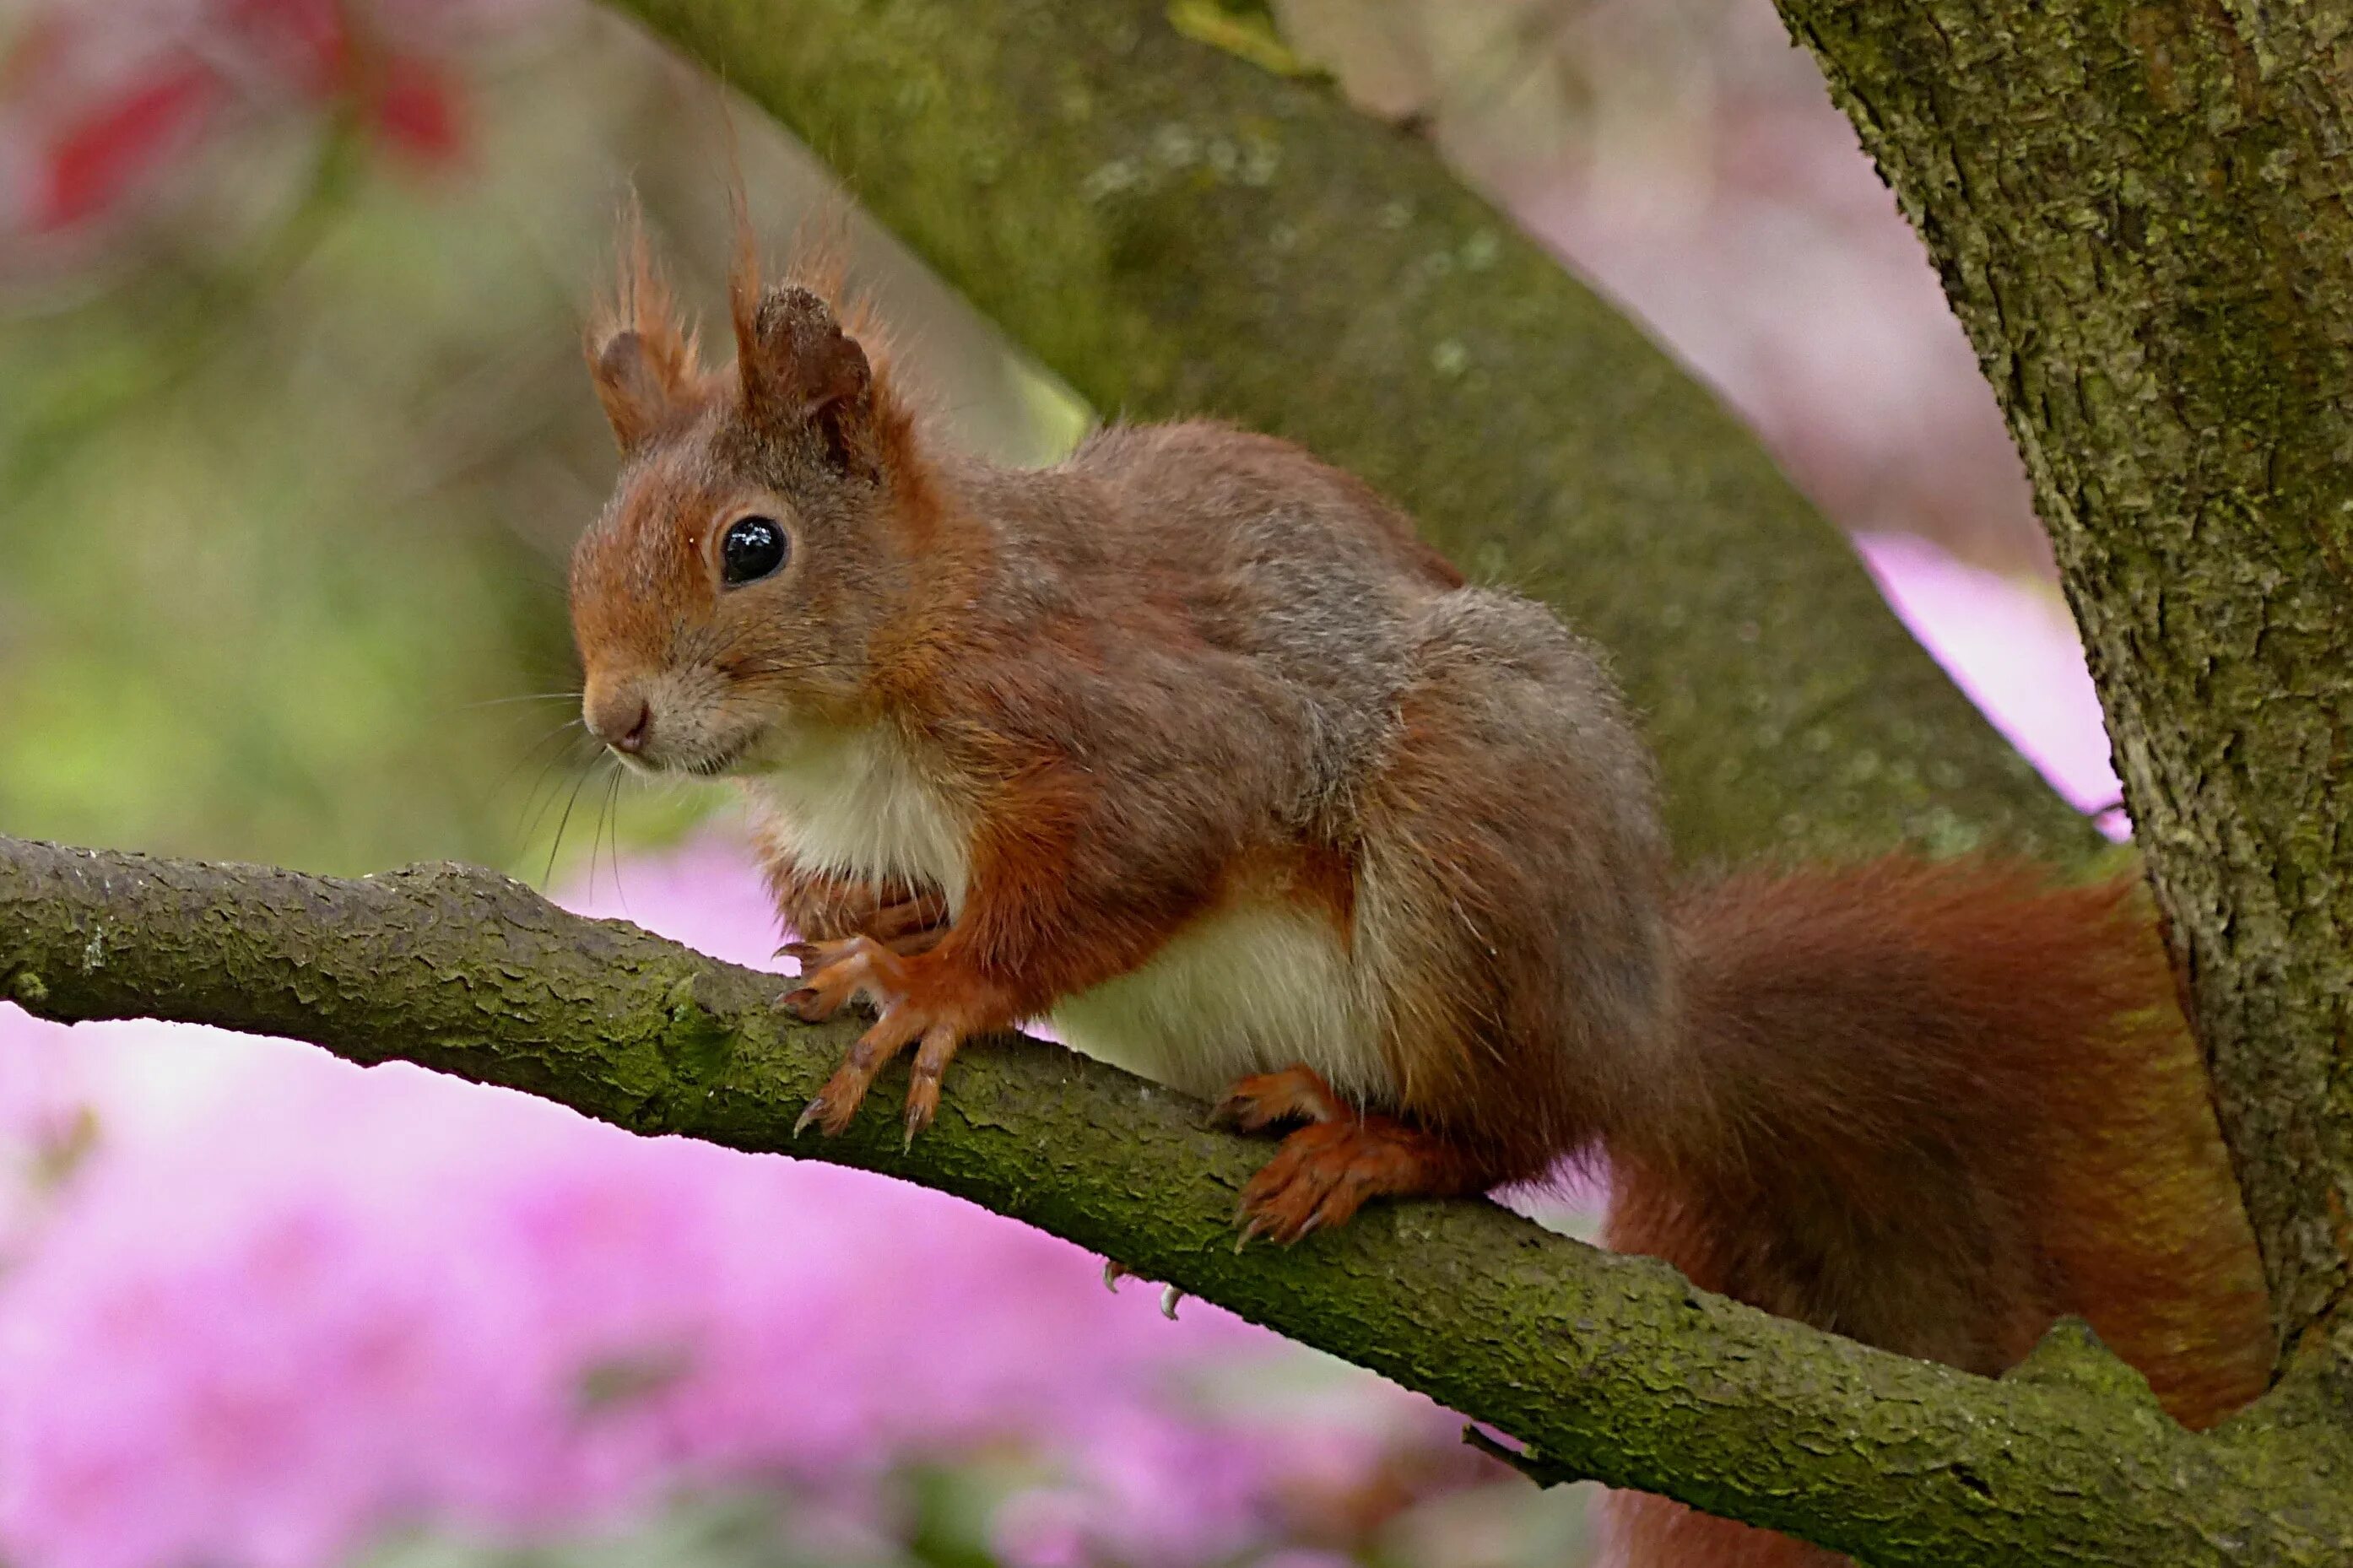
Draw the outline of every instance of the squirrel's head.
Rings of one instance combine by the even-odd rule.
[[[649,770],[716,773],[755,771],[791,724],[851,721],[868,697],[875,635],[907,592],[915,528],[930,501],[908,412],[891,395],[881,366],[842,326],[827,288],[802,280],[764,286],[747,239],[742,243],[729,289],[737,360],[731,370],[706,373],[633,221],[616,304],[590,332],[586,349],[596,390],[624,456],[613,498],[575,550],[570,584],[572,619],[584,669],[583,716],[589,731],[626,762]]]

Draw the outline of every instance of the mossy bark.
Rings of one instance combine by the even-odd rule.
[[[1178,34],[1155,0],[615,0],[768,110],[835,167],[857,199],[1099,409],[1133,419],[1212,414],[1295,439],[1396,495],[1467,571],[1544,595],[1611,650],[1666,769],[1672,824],[1687,858],[1850,852],[1904,841],[1941,852],[1994,844],[2068,858],[2092,854],[2099,841],[1992,731],[1890,615],[1848,548],[1709,394],[1447,170],[1426,142],[1359,117],[1323,85],[1285,79]]]
[[[2353,3],[2322,0],[2135,4],[2114,0],[1779,0],[1928,245],[2024,454],[2102,691],[2139,841],[2145,847],[2267,1268],[2286,1354],[2321,1376],[2341,1372],[2353,1344],[2353,213],[2347,203],[2353,134]]]
[[[539,1095],[631,1130],[847,1163],[934,1186],[1015,1216],[1397,1380],[1531,1443],[1552,1469],[1651,1490],[1845,1550],[1883,1568],[2016,1568],[2016,1564],[2322,1565],[2353,1561],[2353,1454],[2323,1426],[2288,1427],[2274,1416],[2195,1437],[2166,1419],[2137,1376],[2084,1335],[2061,1333],[2000,1383],[1872,1350],[1694,1289],[1662,1265],[1600,1253],[1476,1201],[1386,1205],[1287,1252],[1234,1247],[1235,1194],[1267,1148],[1208,1129],[1198,1102],[1038,1041],[990,1041],[959,1057],[938,1124],[902,1152],[896,1068],[845,1137],[791,1136],[797,1112],[839,1059],[857,1026],[789,1024],[770,1005],[778,980],[713,962],[622,922],[584,921],[491,874],[442,865],[353,881],[0,839],[0,995],[58,1021],[152,1016],[307,1039],[362,1065],[400,1059]]]

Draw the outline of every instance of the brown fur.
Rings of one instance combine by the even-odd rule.
[[[1610,1247],[1663,1257],[1704,1288],[1894,1351],[1990,1374],[2015,1364],[2059,1314],[2084,1316],[2187,1426],[2208,1426],[2262,1392],[2272,1359],[2266,1301],[2249,1233],[2206,1098],[2202,1069],[2174,1005],[2169,973],[2133,882],[2052,889],[2032,868],[2013,863],[1886,860],[1844,869],[1744,874],[1685,892],[1675,912],[1689,1009],[1677,1075],[1664,1089],[1676,1114],[1611,1131]],[[1778,1538],[1700,1519],[1654,1499],[1617,1499],[1613,1509],[1629,1565],[1725,1564],[1775,1568],[1829,1560]]]
[[[2146,920],[2123,887],[2053,890],[2017,865],[1894,861],[1671,890],[1650,763],[1599,658],[1538,605],[1470,585],[1369,489],[1282,442],[1204,423],[1102,431],[1057,468],[1013,473],[926,448],[906,400],[825,287],[759,287],[747,244],[731,291],[736,370],[702,374],[663,296],[634,282],[591,358],[627,461],[612,503],[575,557],[574,603],[590,725],[610,740],[648,714],[637,766],[741,777],[760,815],[770,878],[807,969],[786,1005],[821,1018],[863,993],[881,1009],[807,1119],[844,1128],[888,1061],[913,1049],[906,1127],[926,1124],[963,1039],[1047,1013],[1083,1024],[1072,1039],[1198,1093],[1242,1079],[1227,1109],[1248,1126],[1303,1120],[1243,1198],[1248,1228],[1284,1241],[1343,1221],[1366,1197],[1472,1192],[1605,1151],[1614,1169],[1613,1241],[1668,1258],[1703,1285],[1886,1347],[1990,1373],[2015,1362],[2058,1312],[2085,1314],[2186,1421],[2209,1422],[2260,1389],[2270,1352],[2249,1237]],[[1623,1510],[1634,1563],[1803,1563],[1795,1546],[1641,1501]],[[770,577],[724,584],[718,541],[744,516],[775,519],[793,548]]]
[[[633,198],[626,209],[614,297],[600,307],[589,328],[586,345],[594,384],[601,404],[624,450],[641,446],[708,402],[716,393],[702,371],[695,332],[680,316],[672,296],[654,259],[640,209]]]

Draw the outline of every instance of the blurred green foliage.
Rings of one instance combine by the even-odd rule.
[[[560,865],[670,835],[725,797],[722,791],[626,784],[579,740],[562,578],[571,538],[599,507],[615,462],[579,363],[579,323],[607,268],[613,214],[634,183],[691,300],[715,306],[726,237],[722,111],[713,91],[624,26],[584,11],[479,64],[463,164],[427,173],[384,162],[338,125],[307,121],[250,125],[181,174],[162,198],[73,253],[0,273],[0,832],[352,872],[418,858],[465,858],[540,879],[570,803]],[[1044,458],[1074,436],[1080,411],[884,242],[860,232],[855,262],[920,349],[917,372],[957,436],[1014,458]],[[813,165],[754,115],[735,115],[761,226],[783,234],[826,189]]]
[[[898,1478],[898,1534],[891,1539],[807,1509],[786,1490],[721,1492],[683,1497],[623,1528],[559,1536],[526,1544],[474,1540],[446,1532],[418,1533],[389,1543],[368,1554],[355,1568],[990,1568],[1002,1560],[990,1544],[988,1525],[1002,1488],[985,1465],[914,1470]],[[1540,1491],[1514,1480],[1440,1493],[1394,1517],[1370,1544],[1326,1556],[1312,1549],[1289,1560],[1297,1564],[1364,1563],[1374,1568],[1569,1568],[1589,1561],[1593,1545],[1586,1516],[1590,1487]],[[1284,1562],[1280,1549],[1259,1563]]]

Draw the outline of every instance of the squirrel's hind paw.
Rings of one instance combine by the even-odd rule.
[[[1285,1245],[1346,1222],[1370,1198],[1454,1195],[1482,1188],[1469,1159],[1429,1132],[1388,1117],[1350,1113],[1340,1119],[1313,1122],[1288,1134],[1271,1160],[1244,1186],[1239,1207],[1240,1247],[1261,1237]]]

